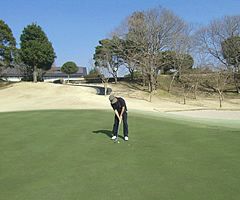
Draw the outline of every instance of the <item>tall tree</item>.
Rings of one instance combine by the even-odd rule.
[[[232,72],[234,71],[233,63],[237,60],[233,61],[236,52],[230,49],[235,48],[235,44],[232,43],[233,38],[235,42],[238,42],[238,37],[240,37],[240,15],[234,15],[232,16],[225,16],[221,18],[211,21],[209,25],[205,26],[204,26],[197,31],[196,35],[198,39],[200,45],[203,51],[207,52],[209,54],[217,61],[221,63],[225,66],[225,70]],[[235,80],[237,92],[240,93],[240,89],[238,85],[239,80],[237,80],[237,76],[233,76]],[[239,49],[238,46],[237,49]],[[222,77],[221,75],[220,78]]]
[[[4,21],[0,20],[0,73],[4,66],[5,67],[13,67],[14,56],[16,56],[17,52],[16,46],[16,42],[14,37],[12,33],[12,31],[9,27]]]
[[[142,72],[146,74],[149,80],[150,98],[151,102],[151,97],[155,90],[158,82],[159,67],[164,63],[159,63],[159,58],[161,51],[171,50],[177,41],[179,41],[179,37],[183,34],[186,28],[186,25],[183,20],[182,20],[172,12],[162,7],[158,7],[147,11],[135,12],[122,23],[119,31],[124,39],[131,41],[132,46],[130,49],[136,48],[135,53],[132,57],[141,69]],[[123,26],[124,22],[127,25]]]
[[[240,36],[235,36],[233,35],[222,42],[222,48],[223,56],[227,61],[228,64],[233,66],[235,72],[239,72],[240,58]]]
[[[137,44],[134,44],[132,40],[120,38],[114,35],[113,34],[111,42],[112,40],[117,48],[117,50],[116,52],[121,60],[121,62],[120,64],[124,65],[128,70],[130,74],[131,80],[133,80],[134,72],[141,68],[139,65],[140,64],[137,60],[141,59],[140,58],[140,54],[141,50],[140,48],[137,48]]]
[[[56,57],[52,44],[48,39],[41,27],[33,23],[32,24],[25,27],[21,36],[20,37],[20,43],[21,49],[20,56],[22,61],[27,65],[33,68],[33,82],[37,83],[37,69],[41,69],[48,70],[50,69]]]
[[[70,61],[65,63],[64,63],[62,67],[61,68],[61,72],[68,74],[68,84],[69,82],[69,76],[72,74],[76,73],[79,69],[75,63]]]
[[[95,61],[95,66],[107,69],[110,74],[115,78],[115,83],[117,83],[117,76],[118,68],[121,66],[122,62],[122,58],[119,52],[118,48],[113,40],[106,38],[108,39],[100,40],[99,43],[101,45],[96,46],[95,49],[94,59]]]

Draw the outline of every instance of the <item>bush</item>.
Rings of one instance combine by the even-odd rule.
[[[168,72],[167,70],[165,74],[168,75],[172,75],[174,72],[170,70],[168,70]]]
[[[85,75],[84,78],[87,79],[99,79],[100,77],[100,75],[98,74],[88,74],[90,75]]]
[[[31,81],[33,81],[33,77],[32,76],[28,77],[26,76],[22,78],[21,77],[21,81],[33,82]],[[44,82],[43,78],[38,76],[37,77],[37,81],[40,82]]]
[[[142,74],[140,72],[136,71],[133,72],[133,77],[135,78],[142,77]],[[131,77],[131,73],[128,74],[123,77]]]

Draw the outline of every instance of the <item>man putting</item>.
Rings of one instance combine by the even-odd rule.
[[[113,137],[111,138],[112,140],[116,139],[117,132],[118,130],[119,122],[123,120],[124,136],[124,140],[127,141],[128,141],[128,132],[127,115],[127,109],[126,104],[123,98],[119,97],[115,97],[114,95],[110,95],[109,99],[111,103],[111,105],[115,113],[115,119],[112,134],[113,132]]]

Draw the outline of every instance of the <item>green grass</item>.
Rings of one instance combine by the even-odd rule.
[[[128,121],[129,125],[129,141],[125,142],[121,136],[119,145],[110,140],[114,112],[101,110],[67,110],[65,111],[35,111],[0,113],[0,200],[7,200],[71,200],[88,199],[95,200],[129,199],[144,200],[148,199],[179,200],[201,200],[205,199],[212,200],[240,199],[240,144],[240,129],[199,123],[173,119],[169,117],[144,115],[130,112]],[[122,137],[122,127],[120,131]]]

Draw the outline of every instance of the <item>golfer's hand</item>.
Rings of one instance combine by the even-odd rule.
[[[122,116],[119,117],[119,122],[123,121],[122,120]]]

